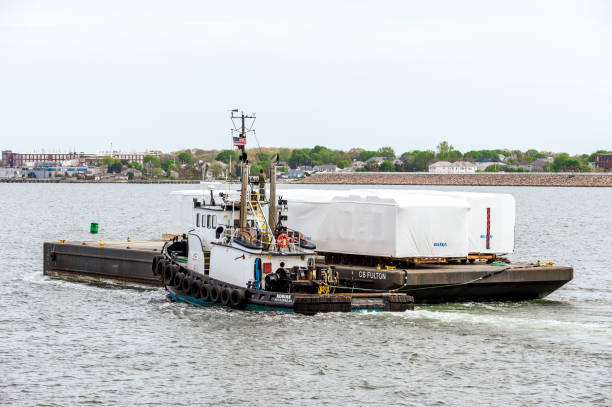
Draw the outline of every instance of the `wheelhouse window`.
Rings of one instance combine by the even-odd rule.
[[[207,215],[207,227],[210,228],[211,228],[212,220],[211,218],[213,217],[211,215]]]
[[[214,215],[212,217],[212,228],[216,228],[217,224],[217,217],[218,216]]]
[[[199,227],[200,225],[200,216],[199,212],[196,216],[196,226]]]

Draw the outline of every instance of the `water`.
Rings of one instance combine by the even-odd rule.
[[[163,290],[77,283],[42,276],[42,242],[60,239],[90,239],[89,222],[99,222],[101,231],[96,239],[147,239],[160,237],[170,219],[168,193],[185,185],[0,184],[0,405],[186,405],[413,405],[462,406],[485,405],[610,405],[612,396],[612,189],[597,188],[443,187],[433,188],[505,192],[513,193],[517,201],[516,260],[550,260],[575,266],[575,280],[544,300],[515,303],[467,303],[417,307],[416,311],[403,313],[323,314],[312,317],[276,313],[197,308],[166,302]]]

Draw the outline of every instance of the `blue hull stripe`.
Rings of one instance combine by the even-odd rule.
[[[208,301],[204,301],[200,299],[189,296],[186,296],[178,294],[168,293],[168,298],[174,301],[178,301],[187,303],[193,305],[210,307],[217,306],[223,306],[222,304]],[[245,309],[247,310],[270,311],[293,312],[293,308],[281,307],[277,307],[264,305],[252,304],[246,304]],[[352,312],[384,312],[384,309],[374,308],[368,309],[352,309]]]
[[[205,306],[223,306],[222,304],[208,301],[204,301],[200,299],[189,296],[186,296],[178,294],[168,293],[168,298],[172,300],[177,301],[184,302],[192,305]],[[293,312],[293,308],[281,307],[276,307],[263,305],[253,304],[246,304],[245,309],[248,310],[259,310],[272,311]]]

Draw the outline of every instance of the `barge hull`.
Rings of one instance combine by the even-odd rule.
[[[475,263],[471,264],[426,264],[403,270],[381,270],[358,266],[334,265],[340,276],[342,285],[349,288],[340,291],[359,293],[365,292],[351,289],[352,285],[377,290],[394,290],[401,287],[399,291],[414,297],[415,303],[429,303],[479,301],[515,301],[541,299],[573,279],[573,268],[564,266],[540,266],[521,264],[512,264],[507,268]],[[153,274],[151,265],[154,256],[160,254],[165,241],[106,242],[103,247],[97,242],[44,242],[44,275],[82,281],[108,281],[157,287],[163,287],[162,278]],[[383,273],[385,278],[379,278]]]
[[[494,266],[487,264],[430,264],[403,270],[380,270],[365,267],[340,265],[334,267],[339,273],[342,292],[364,292],[382,290],[389,290],[406,293],[414,297],[416,303],[424,304],[429,303],[476,301],[516,301],[542,299],[561,287],[573,279],[573,268],[566,266],[540,266],[529,264],[513,264],[506,266]]]
[[[85,281],[103,281],[123,283],[133,283],[158,287],[162,285],[161,278],[153,275],[151,267],[154,255],[159,255],[165,241],[135,241],[133,242],[109,242],[102,245],[98,242],[70,242],[62,243],[48,242],[44,243],[43,259],[43,274],[50,276]]]

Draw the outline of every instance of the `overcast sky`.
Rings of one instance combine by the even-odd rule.
[[[485,148],[527,148],[574,153],[591,152],[599,148],[612,149],[612,1],[466,1],[209,1],[60,1],[0,0],[0,148],[19,152],[67,150],[94,152],[111,147],[133,152],[146,149],[221,148],[229,146],[229,109],[238,108],[257,114],[257,136],[262,146],[306,147],[318,144],[341,149],[392,146],[398,153],[415,149],[432,149],[444,139],[463,151]]]

